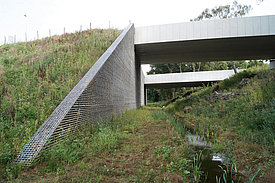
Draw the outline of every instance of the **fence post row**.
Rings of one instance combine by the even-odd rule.
[[[4,38],[4,44],[6,44],[10,41],[7,41],[7,37],[5,35]],[[25,33],[25,42],[29,41],[28,40],[27,37],[27,33]],[[37,40],[39,40],[39,31],[37,31]],[[111,21],[109,21],[109,29],[111,29]],[[49,29],[49,37],[51,37],[51,29]],[[16,43],[16,35],[14,35],[14,43]],[[90,31],[92,28],[92,24],[90,21]],[[80,25],[80,33],[82,30],[82,25]],[[64,28],[64,32],[63,32],[65,35],[66,31],[65,26]],[[130,25],[131,24],[131,20],[129,20]],[[35,38],[34,39],[35,41]]]

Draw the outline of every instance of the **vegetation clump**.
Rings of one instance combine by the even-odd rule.
[[[236,170],[245,174],[251,171],[254,175],[258,171],[257,181],[262,182],[272,182],[275,178],[275,161],[274,157],[275,149],[275,94],[275,81],[272,79],[275,75],[275,70],[269,70],[268,65],[264,65],[260,67],[255,67],[236,74],[232,77],[210,87],[202,87],[196,92],[187,97],[183,97],[166,107],[165,110],[175,115],[182,120],[183,124],[196,131],[201,135],[212,139],[214,146],[225,152],[231,158]],[[242,87],[238,87],[240,82],[245,80],[243,78],[248,78]],[[229,93],[231,97],[222,97]],[[186,108],[193,109],[186,112]],[[258,172],[259,168],[263,171]],[[213,100],[209,100],[212,96]]]

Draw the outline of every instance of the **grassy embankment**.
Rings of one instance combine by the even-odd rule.
[[[188,146],[187,142],[183,140],[175,129],[179,129],[179,132],[184,133],[182,123],[163,111],[153,111],[140,108],[128,111],[119,116],[113,118],[108,121],[101,122],[102,125],[94,124],[78,133],[76,137],[71,138],[49,151],[44,153],[32,167],[23,170],[18,173],[14,171],[9,172],[7,179],[17,182],[190,182],[192,179],[192,161],[188,161],[192,158],[193,151]],[[18,178],[14,179],[16,175]]]
[[[217,85],[210,87],[200,88],[198,91],[167,106],[165,110],[181,119],[184,125],[196,131],[202,136],[210,138],[214,144],[212,148],[216,150],[225,152],[231,159],[234,166],[233,169],[246,175],[248,174],[250,167],[253,174],[260,169],[261,169],[257,177],[259,182],[274,182],[275,178],[275,88],[275,70],[269,70],[268,65],[261,67],[253,68],[235,75],[234,76],[219,83],[218,93],[225,93],[237,91],[240,93],[230,97],[226,100],[222,99],[216,99],[209,101],[210,96]],[[238,83],[244,78],[250,78],[249,83],[245,86],[241,88],[237,88]]]
[[[256,171],[261,170],[257,177],[256,182],[272,182],[274,178],[274,142],[272,136],[274,132],[272,127],[274,111],[274,71],[259,69],[240,73],[231,78],[220,83],[220,91],[226,92],[233,91],[241,79],[256,74],[250,81],[248,85],[237,91],[241,93],[226,100],[207,101],[215,86],[202,88],[188,96],[168,105],[164,110],[150,110],[144,108],[128,111],[121,115],[105,122],[100,126],[95,124],[82,131],[75,137],[69,139],[50,151],[43,154],[33,166],[20,172],[16,169],[12,169],[6,172],[7,179],[19,182],[71,182],[148,182],[197,182],[201,176],[199,172],[200,163],[193,157],[198,158],[184,137],[187,133],[186,126],[211,139],[213,143],[213,151],[224,152],[231,158],[233,165],[232,174],[236,171],[240,172],[247,176],[250,168],[252,169],[249,179],[251,180]],[[244,111],[253,115],[252,117],[241,115]],[[177,117],[171,117],[165,110],[173,114]],[[253,128],[254,123],[258,124],[257,129]],[[259,105],[262,105],[261,111],[258,110]],[[230,172],[231,164],[226,171]],[[248,105],[256,101],[256,105]],[[262,99],[261,104],[258,99]],[[264,113],[259,116],[259,112]]]
[[[0,141],[0,178],[5,176],[6,172],[17,152],[21,149],[70,91],[93,65],[117,37],[122,32],[119,30],[96,30],[91,30],[47,38],[30,42],[5,45],[0,47]]]

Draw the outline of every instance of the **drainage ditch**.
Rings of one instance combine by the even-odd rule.
[[[232,161],[226,156],[226,154],[218,152],[214,152],[211,148],[212,145],[210,141],[205,138],[193,133],[189,132],[187,136],[190,146],[193,146],[193,149],[198,153],[202,152],[201,165],[201,173],[200,171],[201,177],[201,182],[211,183],[215,182],[220,179],[222,183],[223,182],[230,182],[234,181],[235,182],[244,183],[246,179],[246,177],[238,173],[235,173],[234,170],[231,170],[232,165]],[[225,177],[226,181],[223,181]]]

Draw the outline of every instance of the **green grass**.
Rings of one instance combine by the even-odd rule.
[[[93,124],[80,131],[74,136],[59,144],[50,150],[43,153],[30,168],[21,170],[19,166],[16,172],[9,170],[5,172],[6,176],[5,179],[14,182],[28,182],[32,181],[39,182],[69,182],[73,180],[79,182],[175,182],[179,181],[184,182],[190,182],[192,177],[192,162],[188,160],[193,158],[193,151],[188,147],[187,143],[173,127],[175,120],[173,117],[163,111],[153,111],[142,108],[131,110],[101,123],[101,125]]]
[[[275,179],[275,161],[274,157],[275,149],[275,82],[275,70],[269,70],[268,65],[249,69],[219,83],[219,93],[226,93],[238,90],[241,94],[233,96],[227,100],[223,100],[219,99],[215,101],[208,100],[213,90],[216,86],[199,88],[198,92],[193,93],[189,96],[183,98],[167,106],[165,110],[172,114],[175,114],[181,120],[184,125],[196,131],[201,135],[210,138],[215,144],[212,149],[225,151],[236,165],[235,169],[247,173],[251,168],[251,173],[255,174],[260,169],[262,170],[257,177],[262,176],[258,181],[263,182]],[[240,89],[236,88],[238,84],[243,78],[250,78],[248,85]]]
[[[0,175],[5,169],[6,165],[11,164],[12,160],[20,150],[49,116],[70,91],[93,65],[118,36],[122,32],[119,30],[103,30],[95,29],[52,37],[40,40],[30,42],[4,45],[0,47],[0,142]]]

